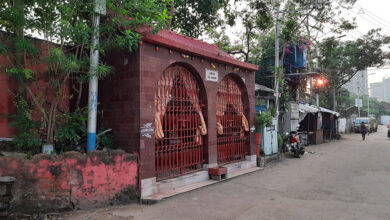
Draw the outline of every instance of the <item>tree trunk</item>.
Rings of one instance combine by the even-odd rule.
[[[81,82],[79,82],[78,97],[77,96],[76,108],[79,109],[80,109],[80,104],[82,93],[83,87],[83,83]]]
[[[24,22],[25,24],[24,15],[24,10],[25,4],[24,0],[15,0],[14,2],[14,6],[16,10],[16,18],[17,16],[15,23],[15,34],[17,38],[22,39],[24,38]],[[17,51],[15,48],[15,62],[16,66],[20,69],[25,69],[24,51]],[[17,92],[21,97],[26,98],[26,91],[24,87],[24,83],[23,78],[17,78],[16,82],[17,84]]]
[[[168,19],[167,24],[167,30],[171,30],[173,17],[174,14],[175,2],[173,1],[167,6],[168,10],[168,15],[172,18]]]
[[[336,111],[337,107],[336,91],[337,90],[336,87],[333,87],[332,91],[333,101],[333,111]]]
[[[54,142],[54,130],[56,122],[56,117],[58,102],[58,97],[55,97],[53,101],[50,108],[49,115],[49,120],[48,124],[47,131],[46,143],[51,144],[55,143]]]

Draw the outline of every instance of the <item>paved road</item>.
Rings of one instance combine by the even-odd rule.
[[[316,152],[312,154],[305,154],[302,159],[285,158],[280,162],[268,166],[265,170],[250,174],[174,197],[151,206],[133,204],[128,206],[112,207],[105,209],[77,212],[72,213],[72,217],[68,216],[69,219],[190,219],[289,219],[316,219],[390,219],[390,141],[386,136],[386,127],[380,127],[378,133],[372,134],[363,142],[358,134],[345,135],[342,140],[310,147],[306,150]]]

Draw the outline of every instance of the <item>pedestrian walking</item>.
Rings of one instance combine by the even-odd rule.
[[[366,132],[367,134],[367,129],[364,123],[365,122],[361,122],[361,126],[360,129],[362,136],[362,138],[363,142],[365,140]]]
[[[390,124],[388,124],[387,128],[388,126],[388,135],[387,135],[390,139]]]

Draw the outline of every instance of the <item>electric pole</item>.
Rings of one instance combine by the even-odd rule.
[[[276,117],[278,129],[279,127],[279,12],[280,4],[279,0],[277,0],[276,13],[276,20],[275,39],[275,83],[275,97],[276,113]]]
[[[106,15],[106,0],[94,0],[94,10],[92,24],[93,28],[92,39],[92,43],[90,51],[90,75],[89,88],[88,111],[88,123],[87,146],[87,152],[92,151],[96,149],[96,132],[97,116],[98,94],[98,84],[97,69],[99,62],[99,53],[98,49],[99,41],[99,31],[100,15]]]
[[[358,117],[360,117],[360,87],[358,84],[358,105],[357,103],[358,109]]]
[[[276,0],[276,17],[275,38],[275,83],[274,81],[275,92],[274,96],[275,96],[276,116],[278,128],[279,126],[279,95],[280,97],[279,90],[279,70],[280,72],[279,63],[279,36],[280,32],[279,15],[281,13],[288,13],[306,10],[309,8],[303,8],[295,10],[288,11],[284,11],[280,12],[280,0]],[[318,10],[318,0],[314,0],[314,8]]]
[[[315,47],[316,55],[316,71],[320,70],[319,69],[319,54],[318,43],[316,43],[316,49]],[[316,106],[320,107],[319,106],[319,93],[317,88],[316,93]],[[316,3],[316,8],[317,6],[317,1]]]

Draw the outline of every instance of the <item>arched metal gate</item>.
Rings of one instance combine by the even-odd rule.
[[[207,135],[207,130],[202,111],[203,107],[201,98],[200,89],[196,80],[190,71],[183,67],[179,66],[173,66],[164,71],[158,83],[157,90],[155,94],[155,106],[156,110],[155,121],[155,154],[156,176],[157,180],[161,180],[171,178],[202,169],[204,149],[203,135]]]
[[[244,160],[246,153],[246,139],[249,128],[248,122],[244,113],[243,99],[241,90],[233,78],[227,75],[220,83],[217,94],[217,110],[216,114],[217,126],[217,143],[218,163],[223,164],[236,161]]]

